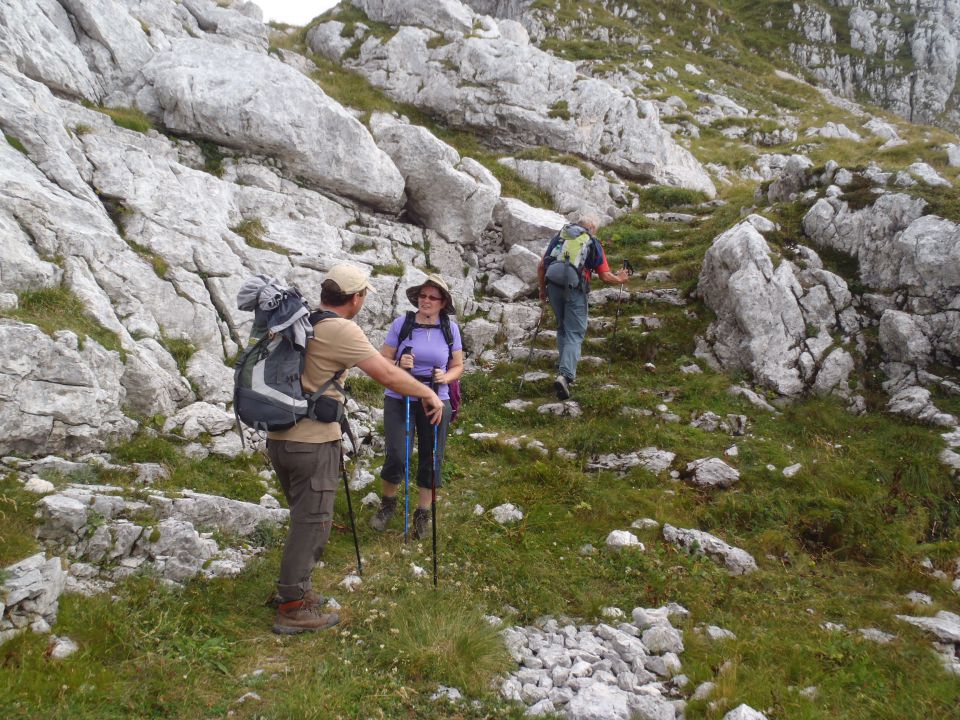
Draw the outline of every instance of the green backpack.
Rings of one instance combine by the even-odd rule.
[[[593,240],[589,232],[579,225],[569,224],[563,227],[559,233],[559,241],[551,253],[544,259],[547,265],[545,275],[546,279],[553,284],[563,288],[573,289],[581,287],[583,282],[583,271],[590,256],[593,245]]]

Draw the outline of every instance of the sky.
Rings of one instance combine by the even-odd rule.
[[[256,4],[263,10],[265,22],[274,21],[301,26],[305,25],[315,17],[336,4],[339,0],[255,0]]]

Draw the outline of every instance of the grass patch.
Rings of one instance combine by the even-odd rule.
[[[163,257],[146,247],[127,238],[124,238],[127,243],[136,253],[149,262],[155,273],[159,278],[164,278],[169,270],[169,265]]]
[[[703,202],[707,199],[703,192],[682,188],[656,185],[643,188],[640,192],[641,202],[646,209],[655,210],[668,210],[678,207],[693,205]]]
[[[175,338],[163,337],[161,342],[176,362],[181,376],[186,376],[186,367],[191,357],[197,352],[197,348],[190,340],[183,338]]]
[[[98,107],[93,108],[109,116],[117,126],[137,132],[145,133],[154,128],[150,119],[142,112],[136,108],[126,107],[111,108],[105,107]]]
[[[553,104],[548,111],[548,117],[552,118],[556,118],[564,120],[569,120],[571,116],[568,104],[566,100],[559,100]]]
[[[196,143],[200,149],[204,160],[204,170],[218,178],[222,177],[224,171],[223,162],[225,156],[219,146],[210,141],[204,140],[195,140]]]
[[[404,266],[398,262],[393,264],[388,264],[374,265],[372,271],[372,275],[384,275],[400,277],[404,274]]]
[[[483,617],[483,611],[472,606],[468,596],[442,591],[433,595],[425,606],[405,604],[383,622],[384,632],[379,657],[384,665],[397,664],[407,678],[413,682],[438,683],[460,688],[473,697],[483,695],[489,688],[491,680],[500,673],[508,670],[512,663],[497,632]]]
[[[118,351],[124,357],[119,337],[113,332],[105,328],[90,316],[82,300],[65,285],[22,292],[19,296],[19,307],[0,314],[37,326],[49,336],[59,330],[70,330],[76,333],[81,345],[89,337],[108,350]]]
[[[247,245],[254,248],[268,251],[283,255],[289,255],[290,253],[287,249],[265,239],[268,232],[267,228],[259,218],[249,218],[243,220],[235,226],[229,227],[231,231],[243,238]]]
[[[4,136],[8,144],[22,154],[26,156],[29,154],[26,148],[20,140],[14,136],[4,133]]]
[[[4,567],[24,559],[38,551],[38,545],[34,537],[36,504],[38,496],[23,491],[21,484],[14,473],[8,472],[0,478],[0,568]]]

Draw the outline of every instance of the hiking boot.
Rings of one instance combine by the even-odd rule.
[[[420,539],[427,537],[430,521],[430,509],[419,508],[415,510],[413,517],[413,538]]]
[[[566,400],[570,398],[569,380],[564,375],[558,374],[554,383],[554,387],[558,400]]]
[[[373,529],[380,532],[384,531],[389,521],[392,517],[396,509],[397,503],[397,497],[388,497],[384,496],[381,500],[380,508],[371,520],[370,524]]]
[[[322,613],[318,606],[308,605],[306,600],[297,600],[280,604],[277,609],[277,615],[272,630],[275,634],[289,635],[318,630],[331,627],[339,623],[339,616],[335,613]]]
[[[325,604],[325,598],[311,589],[306,591],[302,598],[303,602],[311,607]],[[264,603],[265,606],[275,609],[281,605],[281,597],[275,589]]]

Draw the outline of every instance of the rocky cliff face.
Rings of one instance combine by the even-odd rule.
[[[790,26],[802,39],[790,45],[791,55],[821,82],[847,98],[860,97],[882,106],[913,122],[938,124],[952,128],[960,126],[955,84],[960,56],[960,4],[952,0],[828,0],[827,4],[794,3]]]
[[[63,287],[113,342],[63,332],[50,339],[28,322],[7,319],[0,326],[0,343],[8,350],[0,363],[0,411],[5,429],[0,453],[89,452],[131,432],[133,414],[170,416],[194,402],[227,403],[231,372],[225,363],[245,341],[251,317],[236,310],[235,294],[247,275],[268,273],[317,299],[324,269],[343,260],[390,271],[374,274],[379,293],[361,320],[376,341],[389,319],[406,306],[402,292],[430,263],[448,278],[464,314],[482,313],[464,332],[470,351],[479,354],[492,342],[501,323],[519,337],[534,317],[490,299],[477,303],[479,256],[493,260],[482,268],[491,289],[503,274],[501,242],[539,244],[564,221],[506,197],[490,171],[421,128],[385,114],[365,125],[311,81],[312,62],[288,51],[273,51],[258,8],[249,2],[96,0],[92,2],[11,0],[0,9],[0,125],[8,141],[0,144],[0,241],[3,259],[0,289],[8,313],[33,291]],[[625,178],[715,191],[704,169],[660,127],[657,109],[533,47],[519,23],[479,15],[467,5],[450,0],[440,3],[356,2],[372,21],[396,25],[392,39],[366,36],[358,59],[343,61],[397,98],[514,148],[539,143],[595,161],[621,189]],[[509,300],[530,291],[530,257],[512,261],[513,279],[497,286]],[[337,55],[321,24],[310,38],[316,50]],[[631,199],[621,191],[605,201],[611,215]],[[173,358],[178,342],[195,353],[186,366]],[[515,13],[521,6],[508,3],[488,11]]]

